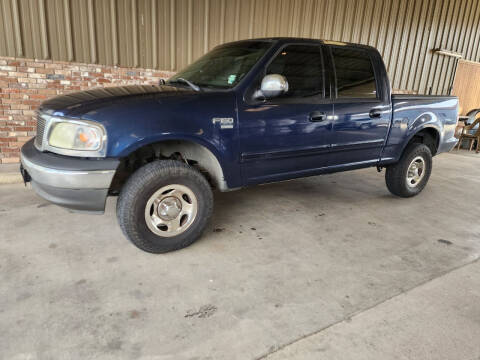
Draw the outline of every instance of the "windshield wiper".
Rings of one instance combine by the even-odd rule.
[[[194,90],[198,92],[199,91],[201,91],[200,87],[191,82],[190,81],[183,78],[177,78],[168,82],[170,83],[180,83],[178,82],[184,83],[191,87]]]

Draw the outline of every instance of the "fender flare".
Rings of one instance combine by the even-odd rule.
[[[170,155],[176,152],[181,152],[184,156],[190,160],[194,160],[208,173],[218,189],[226,192],[229,188],[225,175],[225,165],[221,160],[218,149],[211,143],[195,136],[156,136],[143,139],[132,144],[122,151],[121,157],[125,157],[142,148],[148,146],[154,146],[158,145],[161,149],[160,151],[165,155]]]
[[[441,136],[442,132],[438,125],[437,125],[433,123],[427,123],[412,129],[411,133],[409,135],[402,145],[401,149],[400,154],[404,154],[403,153],[410,142],[416,135],[422,131],[427,129],[431,129],[435,131],[437,134],[437,147],[441,140]]]

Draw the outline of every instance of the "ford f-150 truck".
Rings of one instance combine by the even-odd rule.
[[[455,145],[458,99],[450,96],[392,95],[386,68],[378,51],[371,47],[338,42],[296,38],[268,38],[234,42],[218,46],[182,71],[158,85],[130,86],[89,90],[56,97],[43,103],[37,113],[37,136],[23,146],[21,153],[21,173],[39,195],[52,202],[72,209],[103,213],[107,196],[118,195],[117,217],[124,234],[138,247],[148,252],[159,253],[180,249],[194,242],[201,234],[212,212],[213,204],[212,188],[227,191],[251,185],[367,167],[386,168],[386,186],[395,196],[410,197],[420,193],[428,182],[432,169],[432,156],[450,150]]]

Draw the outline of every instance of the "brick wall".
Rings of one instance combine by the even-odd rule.
[[[147,69],[127,68],[90,64],[48,61],[49,60],[20,59],[0,57],[0,163],[14,163],[19,161],[19,148],[35,134],[36,124],[32,116],[35,110],[44,100],[61,94],[98,87],[103,87],[136,84],[157,84],[160,79],[170,77],[173,73],[166,71],[162,71]]]

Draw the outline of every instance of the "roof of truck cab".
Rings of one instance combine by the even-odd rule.
[[[318,39],[311,38],[293,37],[265,37],[263,38],[259,38],[245,39],[232,42],[224,43],[219,46],[223,45],[237,43],[251,41],[258,41],[281,42],[295,42],[302,43],[300,42],[311,43],[319,43],[329,45],[334,45],[354,47],[372,50],[377,50],[373,47],[368,45],[353,43],[346,42],[334,40]]]

